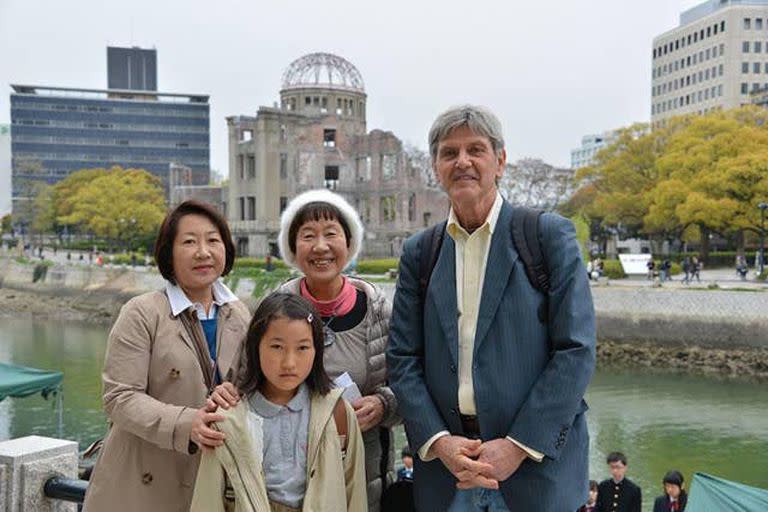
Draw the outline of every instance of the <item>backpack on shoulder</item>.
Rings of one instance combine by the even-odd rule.
[[[539,236],[539,219],[543,211],[524,207],[514,207],[510,227],[513,243],[523,263],[527,277],[532,287],[544,295],[545,299],[542,303],[537,312],[539,319],[542,323],[547,323],[548,317],[548,303],[547,299],[550,286],[549,275]],[[425,303],[427,291],[434,267],[438,258],[445,234],[447,221],[443,221],[428,228],[423,238],[423,246],[420,255],[418,275],[419,279],[419,298],[422,309]]]

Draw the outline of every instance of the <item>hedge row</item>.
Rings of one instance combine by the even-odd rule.
[[[705,268],[730,268],[735,267],[736,258],[739,253],[735,251],[718,251],[709,253]],[[685,253],[673,254],[669,256],[670,260],[681,263],[685,257],[700,257],[698,252]],[[754,262],[755,251],[747,251],[747,260],[750,265]],[[655,259],[663,260],[666,256],[654,255]]]
[[[613,279],[621,279],[627,277],[619,260],[603,260],[604,276]],[[680,264],[676,262],[672,262],[670,271],[671,275],[677,275],[681,273],[682,269]],[[662,260],[656,260],[656,269],[659,269]]]
[[[240,269],[266,269],[266,258],[239,257],[235,259],[235,268]],[[290,267],[282,260],[277,258],[272,258],[271,261],[274,269],[286,269]]]
[[[384,274],[391,269],[397,269],[399,264],[399,259],[395,258],[388,258],[386,259],[381,259],[361,260],[357,262],[356,270],[358,273],[367,274]]]

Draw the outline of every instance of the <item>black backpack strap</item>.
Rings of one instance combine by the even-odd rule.
[[[419,297],[420,305],[423,307],[426,301],[426,296],[433,269],[436,264],[443,241],[447,220],[427,228],[423,236],[420,254],[418,277],[419,277]]]
[[[515,247],[523,262],[527,277],[532,286],[547,298],[550,287],[549,276],[539,237],[539,219],[543,211],[522,207],[516,207],[513,211],[511,230]],[[539,308],[538,315],[541,322],[546,323],[548,306],[546,299]]]

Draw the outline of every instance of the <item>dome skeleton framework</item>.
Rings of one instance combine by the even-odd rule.
[[[321,87],[361,93],[365,92],[363,79],[356,67],[344,58],[328,53],[312,53],[299,58],[291,63],[282,75],[282,90],[286,90]]]

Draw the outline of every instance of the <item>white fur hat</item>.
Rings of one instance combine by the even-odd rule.
[[[340,212],[350,231],[349,250],[349,258],[345,265],[356,258],[361,250],[364,228],[357,212],[342,196],[323,188],[306,191],[293,198],[281,215],[280,230],[278,237],[278,243],[281,255],[284,261],[295,268],[298,268],[295,260],[296,254],[290,250],[288,237],[291,225],[297,213],[306,205],[317,202],[327,203],[337,208]]]

